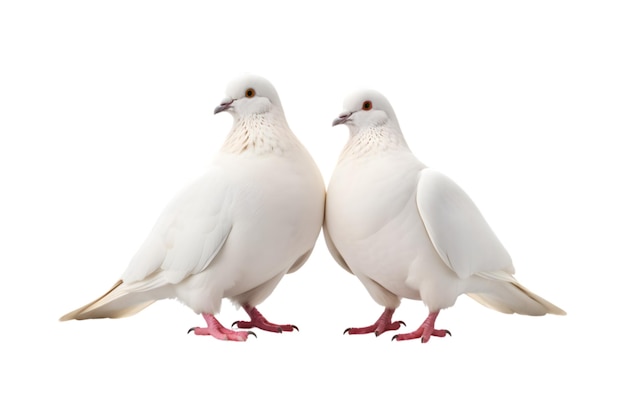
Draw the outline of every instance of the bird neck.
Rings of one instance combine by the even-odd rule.
[[[273,153],[277,154],[281,154],[294,147],[298,146],[299,142],[288,126],[284,118],[280,115],[270,112],[266,112],[268,113],[248,115],[241,117],[235,119],[231,131],[228,136],[222,147],[222,152],[238,154],[246,153],[263,154]]]
[[[402,150],[409,150],[408,146],[401,132],[398,128],[389,124],[383,124],[360,129],[357,131],[351,131],[351,136],[343,150],[340,159],[351,159],[365,157],[371,155]]]

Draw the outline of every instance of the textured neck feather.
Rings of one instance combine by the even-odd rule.
[[[340,160],[347,159],[353,159],[391,151],[404,150],[410,150],[407,145],[400,130],[394,125],[388,123],[386,124],[373,126],[361,129],[355,132],[351,132],[351,136],[341,153]]]
[[[233,126],[225,142],[222,147],[222,152],[238,154],[249,153],[253,153],[259,155],[271,153],[277,154],[281,154],[290,149],[300,146],[299,142],[288,126],[282,115],[271,112],[249,115],[235,119]]]

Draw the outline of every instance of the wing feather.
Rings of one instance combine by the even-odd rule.
[[[469,196],[455,183],[444,175],[430,168],[426,168],[421,171],[418,178],[417,195],[417,207],[431,241],[444,263],[454,271],[461,278],[466,278],[478,272],[503,270],[512,274],[514,270],[510,256]]]
[[[62,317],[60,320],[100,318],[109,317],[114,318],[132,315],[149,305],[157,299],[172,296],[167,285],[179,283],[187,277],[200,272],[207,268],[221,249],[228,238],[232,225],[230,205],[231,200],[228,186],[219,175],[218,171],[213,170],[193,183],[172,200],[163,212],[145,241],[131,261],[121,280],[116,283],[113,288],[96,300]]]
[[[174,198],[157,221],[154,227],[122,276],[122,280],[136,291],[150,289],[167,284],[176,284],[192,274],[197,274],[208,267],[225,243],[232,227],[232,222],[230,206],[231,198],[228,185],[215,169],[193,183]]]

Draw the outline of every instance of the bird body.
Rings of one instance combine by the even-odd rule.
[[[333,123],[349,125],[350,137],[342,152],[328,186],[324,231],[328,248],[339,264],[359,278],[375,301],[391,312],[398,307],[402,298],[422,300],[434,316],[441,310],[453,306],[459,294],[467,294],[487,306],[502,312],[532,315],[565,314],[562,310],[521,286],[513,276],[514,270],[510,256],[467,194],[449,178],[420,162],[409,149],[390,104],[381,94],[374,91],[364,91],[346,99],[346,111]],[[387,330],[385,322],[366,331],[356,329],[352,333]]]
[[[287,125],[278,96],[270,83],[260,77],[246,76],[232,82],[227,91],[229,95],[215,111],[229,111],[234,117],[233,127],[220,151],[213,160],[206,174],[179,193],[165,209],[147,238],[114,288],[99,299],[65,316],[61,320],[127,316],[137,312],[157,299],[176,298],[201,315],[213,316],[219,312],[222,298],[228,298],[250,312],[256,311],[255,307],[269,296],[284,275],[298,269],[310,255],[322,226],[325,194],[323,179],[312,158]]]
[[[372,280],[390,292],[405,298],[420,299],[418,289],[408,287],[406,281],[409,266],[416,256],[414,248],[422,235],[418,229],[406,229],[406,222],[417,224],[417,212],[411,197],[417,182],[418,167],[417,160],[402,152],[394,152],[387,155],[389,164],[380,158],[363,158],[344,160],[336,168],[329,184],[327,202],[327,228],[332,236],[332,240],[352,272],[365,282]],[[383,303],[391,307],[393,303],[388,302]],[[385,198],[392,194],[394,198]]]

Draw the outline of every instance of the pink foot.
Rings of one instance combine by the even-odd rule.
[[[437,312],[430,313],[426,319],[419,328],[415,331],[410,333],[396,335],[391,339],[400,341],[421,338],[423,343],[428,342],[431,336],[444,337],[447,335],[451,336],[451,334],[448,330],[440,329],[434,329],[434,324],[437,317],[440,311],[435,311]]]
[[[221,340],[240,341],[246,341],[249,335],[257,336],[252,332],[247,332],[235,331],[223,327],[213,315],[204,313],[202,315],[207,324],[207,327],[196,327],[189,329],[188,334],[192,331],[197,335],[209,335]]]
[[[289,324],[284,324],[280,325],[269,322],[256,308],[245,304],[243,307],[250,317],[251,321],[235,321],[231,326],[237,325],[238,328],[245,329],[253,328],[255,327],[264,330],[277,333],[288,332],[292,332],[294,329],[299,331],[297,326]]]
[[[363,334],[374,333],[376,337],[387,331],[392,330],[398,330],[400,327],[400,325],[407,325],[402,321],[391,322],[392,316],[395,310],[387,307],[377,321],[372,325],[366,327],[356,328],[349,328],[344,331],[344,335],[346,333],[353,335],[354,334]]]

